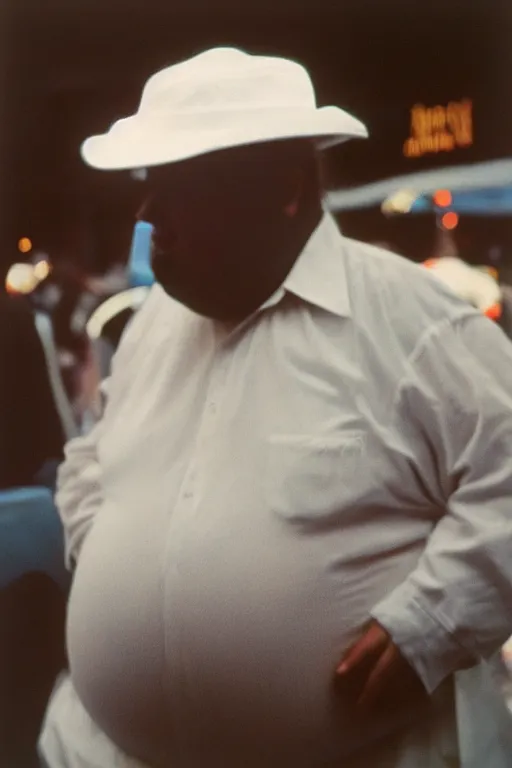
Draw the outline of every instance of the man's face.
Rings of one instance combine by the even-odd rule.
[[[289,163],[282,163],[279,144],[253,146],[214,153],[180,163],[149,169],[144,206],[138,216],[153,225],[153,268],[156,278],[168,293],[200,314],[223,320],[241,319],[257,309],[280,285],[292,265],[282,263],[281,255],[291,223],[285,209],[293,195],[297,172]]]

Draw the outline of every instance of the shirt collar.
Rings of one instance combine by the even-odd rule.
[[[331,313],[344,317],[350,317],[351,311],[344,257],[344,245],[342,236],[332,215],[326,212],[301,253],[283,284],[268,300],[261,308],[262,310],[275,305],[284,297],[285,293],[290,293]]]

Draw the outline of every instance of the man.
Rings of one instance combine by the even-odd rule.
[[[97,169],[148,168],[141,216],[153,225],[156,286],[121,343],[107,387],[107,409],[93,433],[69,444],[57,498],[66,531],[68,562],[76,568],[68,619],[69,678],[54,695],[40,745],[49,767],[151,766],[155,768],[274,768],[330,766],[341,768],[441,768],[457,758],[451,675],[494,653],[512,632],[512,526],[510,457],[512,449],[512,351],[497,327],[446,291],[424,270],[386,252],[344,239],[322,205],[314,149],[366,133],[360,123],[335,107],[317,108],[307,72],[293,62],[218,48],[156,74],[146,85],[138,114],[83,145],[84,159]]]
[[[37,332],[32,311],[23,298],[10,296],[0,291],[0,489],[33,484],[46,462],[60,460],[63,454],[64,436],[52,393],[42,345]]]

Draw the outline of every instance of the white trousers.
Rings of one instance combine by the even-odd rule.
[[[39,741],[39,752],[47,768],[150,768],[139,761],[124,754],[93,722],[79,700],[68,675],[63,675],[57,682],[49,704]]]
[[[46,768],[152,768],[123,753],[93,722],[79,700],[68,674],[58,680],[49,705],[39,743],[40,753]],[[403,737],[391,740],[343,762],[338,768],[460,768],[465,768],[465,764],[458,761],[457,755],[456,734],[447,717],[446,728],[421,724]],[[205,765],[200,768],[210,768]]]

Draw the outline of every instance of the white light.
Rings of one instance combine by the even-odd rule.
[[[32,292],[38,284],[39,281],[35,274],[33,265],[20,263],[11,266],[7,275],[6,282],[6,289],[9,293],[28,294]]]
[[[34,268],[34,273],[37,280],[41,282],[47,278],[51,271],[51,267],[47,260],[42,260],[35,264]]]
[[[419,195],[412,190],[405,189],[394,193],[387,198],[382,204],[382,212],[389,215],[392,214],[405,214],[410,212],[414,203]]]

